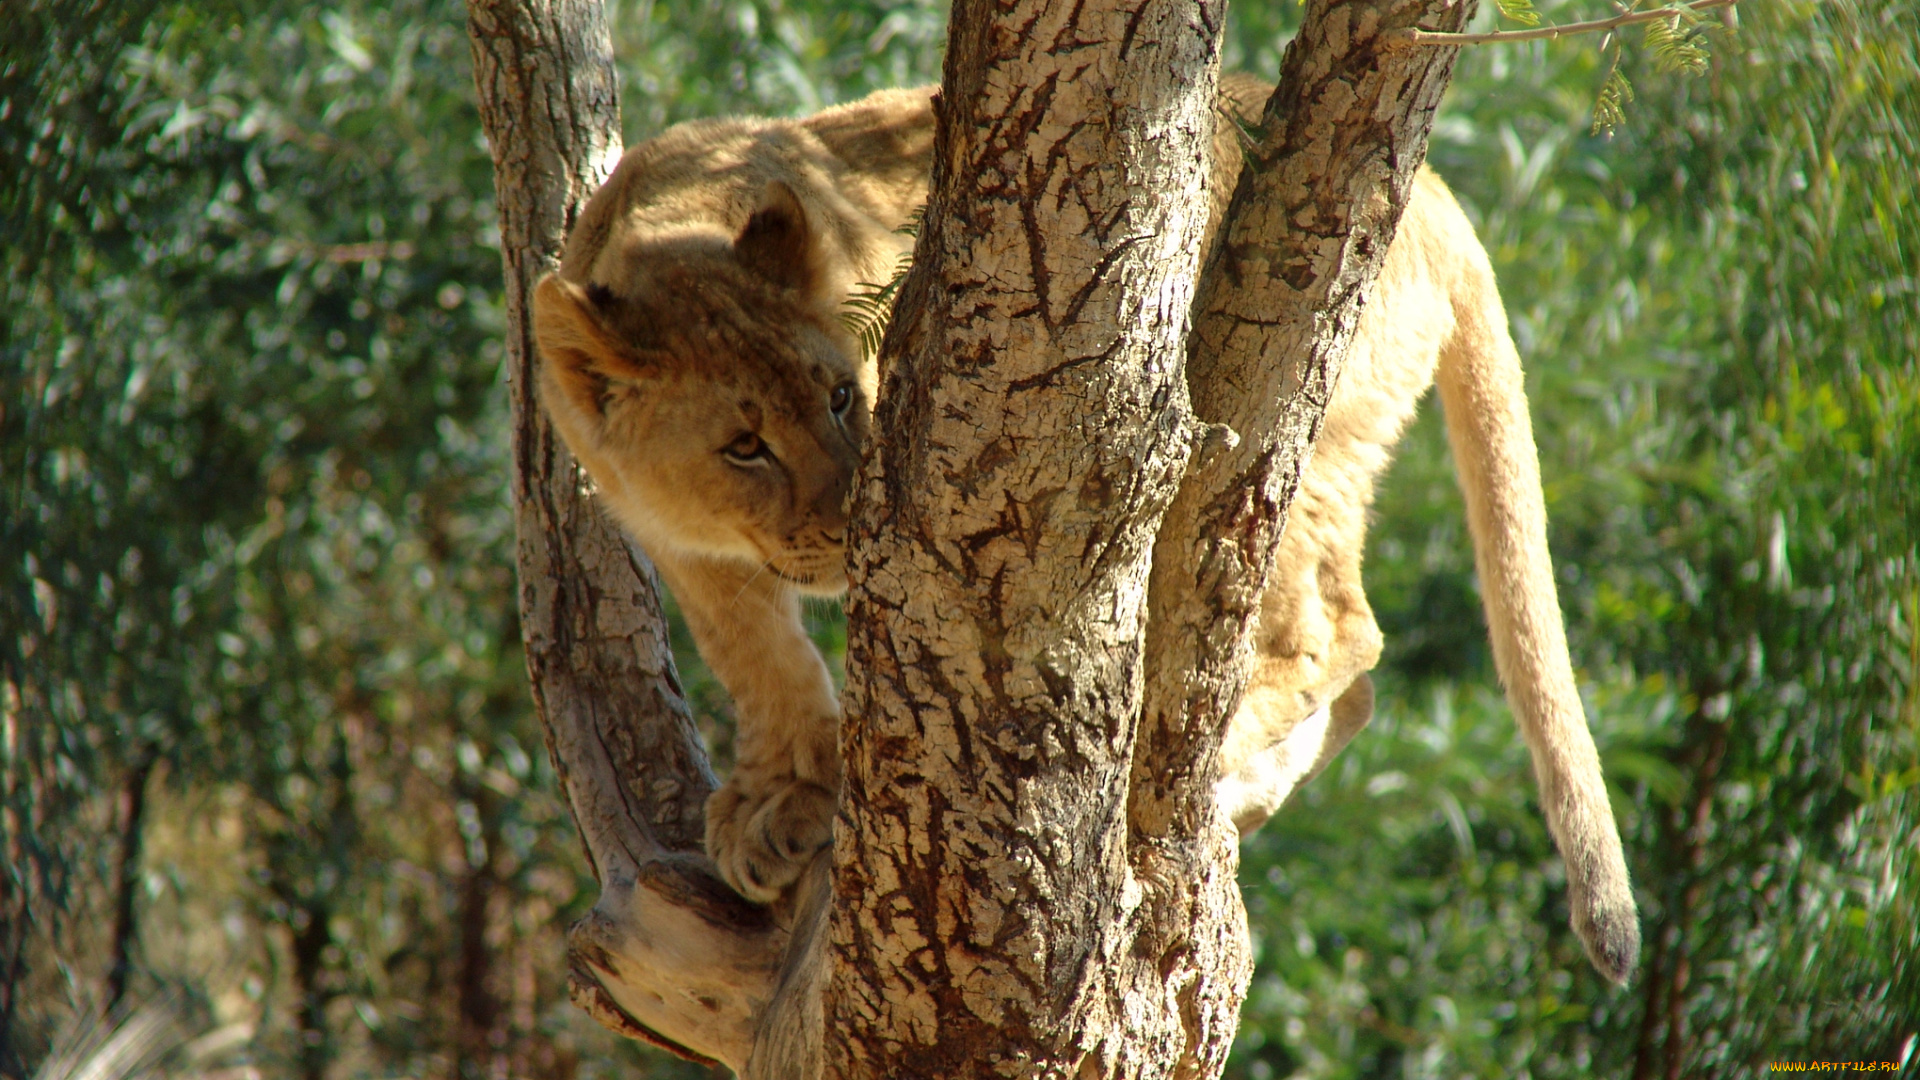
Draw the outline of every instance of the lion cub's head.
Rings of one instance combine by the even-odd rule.
[[[597,266],[608,279],[578,284],[551,274],[539,284],[533,301],[544,402],[563,436],[621,522],[650,548],[750,561],[811,592],[831,594],[842,588],[847,496],[871,411],[858,354],[836,315],[837,297],[810,234],[806,212],[787,185],[775,181],[738,236],[694,225],[623,240]]]

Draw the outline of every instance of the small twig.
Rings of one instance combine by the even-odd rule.
[[[1630,12],[1610,18],[1553,26],[1481,33],[1448,33],[1412,28],[1390,32],[1408,44],[1439,46],[1455,46],[1548,39],[1577,34],[1611,30],[1623,26],[1677,17],[1673,6]],[[1694,0],[1683,7],[1696,12],[1735,7],[1740,0]]]
[[[372,241],[334,245],[313,245],[308,249],[325,261],[336,263],[348,263],[365,262],[391,258],[398,260],[408,260],[414,253],[414,245],[405,240],[394,242]]]

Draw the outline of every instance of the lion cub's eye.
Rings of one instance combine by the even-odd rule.
[[[830,395],[830,409],[837,416],[844,415],[852,401],[852,386],[844,384],[835,388]]]
[[[764,460],[766,447],[762,439],[754,433],[748,432],[739,435],[722,449],[722,454],[731,462],[742,465],[756,464]]]

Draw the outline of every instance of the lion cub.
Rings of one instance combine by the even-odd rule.
[[[751,900],[772,901],[830,838],[839,781],[838,704],[825,664],[801,627],[799,597],[843,592],[846,504],[876,387],[874,369],[839,316],[860,284],[888,281],[912,240],[898,230],[925,201],[934,129],[930,89],[882,92],[803,120],[730,119],[682,124],[630,150],[575,224],[559,271],[539,283],[534,309],[545,407],[613,513],[650,553],[685,614],[702,655],[736,701],[738,765],[707,805],[707,847],[726,880]],[[1278,551],[1257,634],[1261,660],[1226,736],[1217,798],[1242,831],[1254,828],[1368,721],[1381,638],[1361,586],[1361,555],[1374,480],[1437,373],[1469,512],[1499,670],[1533,756],[1549,825],[1567,865],[1576,929],[1602,973],[1623,980],[1638,954],[1637,917],[1598,761],[1575,688],[1547,557],[1543,502],[1518,362],[1486,256],[1444,184],[1423,170],[1360,326]],[[1214,222],[1217,226],[1241,166],[1233,131],[1215,139]],[[1222,104],[1255,123],[1268,90],[1249,78],[1223,79]]]

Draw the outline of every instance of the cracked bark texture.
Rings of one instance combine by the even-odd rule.
[[[1354,330],[1406,206],[1458,49],[1410,47],[1408,29],[1456,31],[1471,19],[1475,0],[1309,0],[1300,33],[1285,52],[1280,80],[1256,129],[1242,133],[1245,162],[1199,282],[1186,365],[1192,409],[1202,424],[1214,425],[1206,451],[1186,478],[1156,542],[1147,656],[1148,701],[1130,811],[1137,844],[1149,845],[1205,817],[1222,731],[1247,680],[1252,654],[1251,630],[1287,511],[1311,452]]]
[[[848,778],[837,837],[826,1022],[829,1076],[1215,1076],[1222,1070],[1250,969],[1233,834],[1211,802],[1221,735],[1247,679],[1249,623],[1359,311],[1404,207],[1455,52],[1406,48],[1404,28],[1458,29],[1471,2],[1313,2],[1197,290],[1190,341],[1181,320],[1204,210],[1197,191],[1212,105],[1220,9],[1203,5],[955,6],[928,222],[886,346],[874,447],[857,488],[849,609]]]
[[[677,682],[652,567],[593,503],[581,472],[538,407],[529,299],[534,283],[555,266],[568,228],[620,156],[618,92],[608,27],[600,0],[471,0],[467,15],[479,108],[492,153],[502,241],[521,627],[533,694],[562,790],[603,893],[571,934],[570,984],[575,1001],[612,1029],[695,1058],[744,1060],[786,937],[771,913],[742,902],[713,876],[702,854],[703,804],[715,781]]]
[[[1211,143],[1222,4],[1162,0],[1069,4],[958,2],[951,17],[927,220],[885,349],[873,442],[856,489],[850,560],[848,681],[842,747],[848,766],[836,841],[825,1019],[828,1076],[1152,1076],[1218,1069],[1231,1036],[1247,963],[1229,825],[1210,820],[1203,882],[1143,880],[1130,854],[1125,808],[1142,700],[1148,578],[1154,534],[1186,468],[1192,434],[1182,373],[1185,336],[1208,212],[1203,188]],[[1193,939],[1143,954],[1168,892],[1201,892],[1211,925],[1192,927],[1210,954],[1200,966],[1180,963]],[[1162,978],[1169,963],[1193,978]]]

